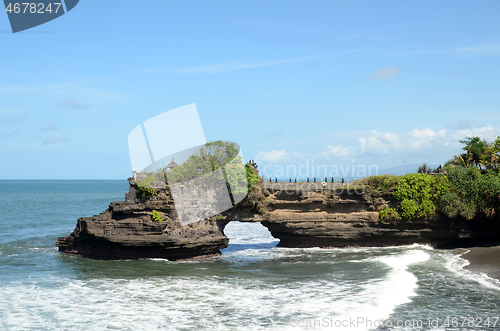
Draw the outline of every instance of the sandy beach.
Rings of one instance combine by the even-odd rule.
[[[490,277],[500,280],[500,246],[494,246],[490,247],[472,247],[467,249],[470,251],[460,257],[468,260],[471,263],[464,268],[476,272],[481,272],[486,274]]]

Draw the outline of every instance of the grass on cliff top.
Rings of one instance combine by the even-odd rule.
[[[399,177],[394,175],[382,175],[378,176],[372,176],[365,178],[361,180],[361,184],[365,185],[371,188],[374,196],[378,196],[387,194],[391,194],[395,189]]]

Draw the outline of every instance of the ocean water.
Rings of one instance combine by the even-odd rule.
[[[128,187],[127,181],[10,181],[2,180],[0,187],[0,330],[353,330],[500,330],[500,285],[498,281],[462,269],[467,262],[454,252],[420,245],[383,248],[323,249],[289,249],[276,247],[277,241],[258,223],[230,223],[225,231],[231,243],[220,257],[197,261],[171,262],[160,259],[128,260],[104,260],[60,253],[54,245],[58,237],[67,235],[73,230],[78,217],[96,214],[106,209],[109,202],[123,199]]]

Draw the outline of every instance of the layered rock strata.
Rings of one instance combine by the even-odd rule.
[[[265,183],[263,189],[266,196],[266,212],[262,224],[268,228],[274,237],[280,239],[279,247],[337,247],[360,246],[383,246],[406,245],[415,243],[428,244],[438,247],[448,247],[463,246],[482,241],[498,242],[500,238],[500,222],[496,220],[483,220],[479,222],[468,222],[464,220],[452,219],[437,215],[431,218],[380,222],[378,211],[387,207],[395,207],[397,203],[391,195],[375,196],[368,187],[342,186],[323,186],[319,183],[301,184]]]
[[[380,221],[378,211],[387,207],[395,207],[397,203],[390,194],[379,196],[371,192],[369,188],[312,184],[261,183],[236,207],[202,221],[181,225],[167,186],[156,187],[154,193],[143,197],[135,178],[129,178],[130,187],[124,201],[112,202],[107,210],[98,215],[78,219],[76,227],[71,235],[59,239],[56,244],[61,252],[113,258],[165,258],[171,260],[179,260],[218,255],[222,249],[227,247],[229,240],[224,233],[224,228],[230,221],[251,222],[261,222],[279,242],[281,247],[334,247],[407,245],[415,243],[428,244],[439,247],[463,247],[480,243],[500,243],[500,220],[477,220],[473,222],[447,218],[437,215],[431,218],[406,221]],[[196,201],[191,201],[192,209],[196,209]]]
[[[211,256],[220,254],[220,249],[228,247],[229,239],[223,234],[223,229],[227,223],[221,216],[216,216],[197,222],[182,226],[179,221],[174,205],[169,192],[165,187],[156,187],[153,195],[149,194],[146,198],[142,197],[143,192],[139,190],[135,178],[129,178],[130,187],[125,196],[125,201],[112,202],[107,210],[98,215],[91,217],[83,217],[78,220],[75,230],[67,237],[59,238],[56,244],[61,252],[113,258],[165,258],[171,260],[191,259],[197,257]],[[162,218],[161,222],[154,219],[153,210]]]

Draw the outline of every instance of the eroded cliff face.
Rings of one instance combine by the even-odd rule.
[[[61,252],[87,255],[92,256],[118,258],[165,258],[171,260],[177,260],[211,256],[220,254],[220,249],[227,247],[229,241],[222,231],[227,222],[218,215],[199,222],[181,226],[173,202],[167,189],[157,188],[155,196],[142,197],[142,192],[137,188],[137,183],[133,178],[129,178],[130,187],[124,201],[112,202],[107,210],[98,215],[91,217],[83,217],[78,219],[76,227],[71,235],[59,239],[56,244]],[[163,218],[162,222],[155,221],[152,216],[153,210],[157,211]]]
[[[272,235],[280,240],[279,247],[333,247],[409,245],[414,243],[429,244],[439,247],[462,247],[473,243],[500,242],[500,220],[478,220],[474,222],[445,218],[438,215],[432,218],[380,222],[378,211],[387,207],[397,207],[392,195],[377,196],[367,188],[356,190],[349,186],[323,186],[319,184],[286,184],[262,183],[253,189],[243,201],[236,207],[202,221],[181,225],[168,189],[164,187],[157,187],[155,193],[144,198],[134,179],[129,177],[130,187],[124,201],[112,202],[107,210],[98,215],[78,219],[76,227],[71,235],[59,239],[56,244],[61,252],[113,258],[165,258],[171,260],[178,260],[219,255],[220,250],[228,246],[229,240],[224,234],[223,229],[230,221],[251,222],[260,222],[269,229]],[[153,211],[157,211],[163,220],[159,222],[154,220]],[[196,201],[189,201],[194,211],[196,207]]]
[[[499,222],[485,222],[479,225],[461,220],[450,219],[437,215],[432,218],[406,221],[380,221],[378,211],[387,207],[395,207],[396,201],[390,196],[374,196],[369,188],[355,188],[347,186],[327,187],[323,188],[321,184],[280,184],[264,183],[263,190],[267,197],[263,225],[269,229],[274,237],[280,239],[279,247],[329,247],[406,245],[415,243],[428,244],[440,247],[465,245],[473,241],[488,240],[495,241],[500,239]]]

